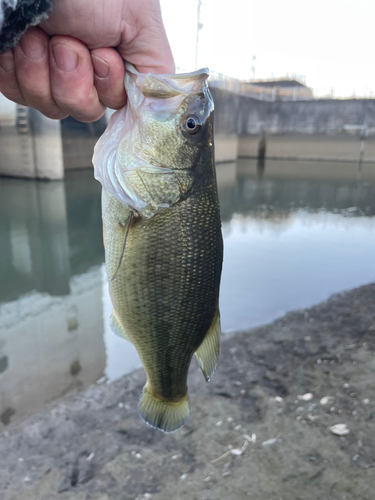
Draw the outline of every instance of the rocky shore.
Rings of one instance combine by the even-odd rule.
[[[44,411],[23,421],[14,421],[0,435],[0,498],[7,500],[177,500],[224,500],[248,498],[259,500],[374,499],[375,447],[375,283],[332,296],[325,302],[309,309],[291,312],[270,324],[223,337],[219,367],[211,382],[207,385],[194,360],[189,377],[191,418],[186,426],[173,434],[166,435],[149,427],[140,420],[136,412],[137,402],[145,380],[143,370],[139,370],[108,385],[96,385],[79,394],[66,397],[46,407]]]

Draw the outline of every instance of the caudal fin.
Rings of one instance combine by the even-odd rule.
[[[171,402],[165,401],[160,399],[155,396],[152,396],[145,385],[138,406],[139,415],[151,426],[167,433],[175,431],[183,425],[187,420],[189,416],[189,404],[188,395],[177,401]]]

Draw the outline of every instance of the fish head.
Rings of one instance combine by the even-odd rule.
[[[97,177],[102,183],[103,188],[109,190],[120,202],[127,203],[140,215],[150,217],[163,210],[168,209],[185,197],[191,188],[196,176],[203,173],[201,156],[213,158],[213,101],[207,85],[208,72],[206,69],[187,74],[163,75],[140,74],[131,65],[127,65],[125,84],[129,103],[109,125],[116,137],[107,134],[107,141],[115,142],[115,151],[104,159],[105,169],[99,165],[95,172],[102,170]],[[93,161],[98,163],[100,154]]]

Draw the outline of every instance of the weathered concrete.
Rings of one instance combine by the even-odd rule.
[[[0,132],[0,175],[53,180],[58,180],[64,178],[61,134],[59,121],[49,119],[36,110],[22,106],[12,107],[8,105],[2,106],[3,98],[0,102],[1,125]]]
[[[361,146],[362,142],[360,137],[354,135],[344,134],[338,134],[334,136],[328,135],[313,135],[290,133],[292,134],[274,135],[269,132],[266,136],[266,155],[268,159],[274,159],[283,158],[293,160],[303,159],[319,161],[358,162],[361,154]],[[261,134],[254,135],[243,135],[239,137],[238,154],[239,157],[257,157],[259,143],[261,139]],[[361,161],[375,163],[375,137],[369,137],[364,142],[364,148]]]
[[[236,160],[238,156],[239,137],[235,134],[219,134],[215,134],[215,159],[216,163],[228,162],[232,162]]]
[[[308,159],[322,160],[359,161],[362,137],[366,137],[362,160],[375,162],[375,100],[314,100],[310,101],[268,102],[248,98],[218,89],[212,89],[215,105],[215,130],[217,134],[240,134],[238,155],[254,157],[258,156],[258,147],[262,132],[265,131],[267,140],[266,155],[269,158]]]

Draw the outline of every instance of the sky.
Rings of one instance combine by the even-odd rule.
[[[200,29],[198,67],[208,67],[212,70],[239,79],[248,80],[252,79],[252,65],[255,69],[255,79],[265,79],[297,75],[304,75],[307,85],[314,89],[317,95],[331,94],[335,97],[364,96],[375,96],[375,2],[371,0],[315,0],[311,3],[298,0],[202,0],[201,19],[204,28]],[[177,66],[189,71],[195,69],[197,13],[198,0],[161,0],[163,18]]]

